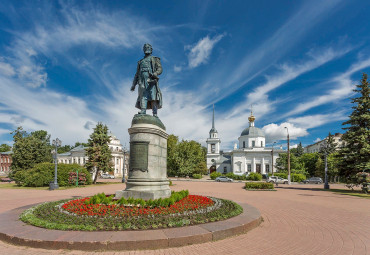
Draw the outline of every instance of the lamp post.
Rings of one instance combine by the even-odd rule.
[[[49,187],[50,190],[58,189],[59,187],[57,180],[57,149],[60,145],[61,147],[61,139],[60,141],[57,137],[56,139],[52,141],[52,145],[56,147],[55,148],[52,152],[54,155],[55,168],[54,179],[54,183],[52,182],[50,182]]]
[[[271,166],[272,164],[272,176],[274,176],[274,144],[276,144],[276,142],[273,142],[272,147],[272,154],[271,152],[272,156],[271,154],[272,158],[272,162],[271,160],[272,163]]]
[[[288,184],[291,185],[291,180],[290,165],[290,145],[289,134],[288,127],[284,127],[287,129],[287,139],[288,153],[287,158],[288,156],[288,167],[287,165],[288,169]]]
[[[330,187],[328,183],[328,175],[327,171],[328,173],[327,160],[327,156],[329,147],[327,142],[325,139],[322,144],[320,146],[323,152],[324,152],[325,160],[325,176],[324,189],[329,189]]]

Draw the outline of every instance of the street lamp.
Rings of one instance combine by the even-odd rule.
[[[59,187],[57,180],[57,148],[62,145],[61,144],[62,142],[57,137],[56,139],[52,141],[52,145],[56,147],[55,148],[52,152],[54,154],[55,168],[54,179],[54,183],[52,182],[50,182],[49,187],[50,190],[58,189]]]
[[[320,144],[321,150],[322,152],[323,150],[325,157],[325,178],[324,189],[329,189],[330,187],[328,183],[328,176],[327,171],[328,173],[327,160],[327,156],[329,147],[327,142],[325,139],[321,145]]]
[[[277,142],[273,142],[272,147],[272,154],[271,152],[272,156],[271,154],[272,158],[272,176],[274,176],[274,146],[276,143]]]
[[[283,127],[287,129],[287,138],[288,154],[288,184],[291,185],[291,180],[290,165],[290,145],[289,134],[288,127]]]

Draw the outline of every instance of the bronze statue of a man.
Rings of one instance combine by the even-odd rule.
[[[137,70],[132,84],[131,91],[134,91],[137,84],[139,85],[138,92],[138,96],[137,101],[135,107],[141,110],[138,114],[146,114],[146,109],[152,109],[153,116],[157,117],[157,110],[162,108],[162,95],[160,90],[158,81],[159,79],[158,75],[162,74],[162,68],[160,58],[151,55],[152,53],[152,46],[146,42],[143,47],[144,54],[145,54],[144,58],[138,61]]]

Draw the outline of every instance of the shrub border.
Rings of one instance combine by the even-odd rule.
[[[158,249],[210,242],[245,233],[257,227],[262,222],[262,218],[258,209],[245,203],[241,204],[244,212],[240,215],[220,222],[206,223],[195,226],[167,229],[160,230],[130,231],[110,232],[111,234],[107,236],[104,232],[95,232],[46,230],[42,231],[37,227],[26,225],[18,219],[21,212],[26,208],[32,205],[17,208],[0,214],[0,240],[16,245],[53,250],[65,249],[86,251],[107,250],[119,250]]]

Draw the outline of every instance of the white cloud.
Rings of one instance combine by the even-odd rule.
[[[310,115],[294,118],[289,118],[287,122],[295,124],[298,126],[303,128],[308,129],[324,125],[324,124],[332,122],[341,120],[345,120],[347,117],[343,111],[338,112],[325,114]]]
[[[182,71],[182,67],[180,66],[175,65],[174,68],[174,72],[181,72]]]
[[[320,142],[322,139],[318,138],[317,137],[314,141],[314,143]]]
[[[0,62],[0,73],[6,76],[13,76],[15,75],[15,71],[13,67],[9,64],[8,63]]]
[[[333,102],[346,98],[352,94],[355,87],[356,82],[351,79],[351,75],[364,69],[365,68],[370,66],[370,58],[362,60],[355,64],[350,67],[347,71],[340,75],[330,80],[327,84],[339,84],[335,88],[322,95],[312,98],[308,101],[301,103],[291,111],[285,114],[284,117],[293,115],[301,113],[306,111],[312,108],[325,104]]]
[[[286,122],[279,125],[274,123],[266,125],[261,129],[265,132],[266,138],[266,143],[269,143],[273,141],[284,140],[288,139],[287,138],[287,130],[285,127],[289,128],[288,129],[289,135],[292,140],[299,138],[297,137],[302,137],[308,135],[308,133],[306,129],[305,128],[297,127],[294,124]]]
[[[301,41],[312,28],[324,18],[327,18],[341,0],[335,0],[333,1],[309,1],[302,4],[301,8],[282,25],[275,33],[262,43],[258,48],[245,52],[241,52],[242,56],[240,61],[232,60],[232,63],[223,63],[222,70],[217,66],[217,72],[211,69],[212,75],[207,76],[208,81],[215,86],[219,88],[220,93],[214,93],[212,100],[221,100],[233,93],[238,89],[245,85],[276,62],[283,56],[294,46]],[[205,86],[204,90],[209,91]]]
[[[212,39],[208,36],[205,37],[198,41],[198,42],[195,46],[191,47],[192,46],[186,46],[187,49],[190,49],[189,56],[188,54],[189,66],[190,68],[194,68],[202,64],[206,63],[216,43],[218,43],[224,36],[223,34],[213,37]]]
[[[9,134],[13,131],[11,130],[0,128],[0,136],[4,134]]]

